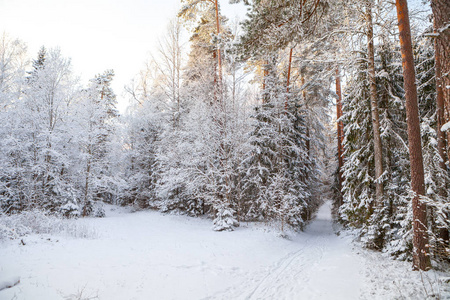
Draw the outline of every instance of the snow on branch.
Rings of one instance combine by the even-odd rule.
[[[450,128],[450,122],[445,123],[441,128],[441,132],[442,131],[444,132],[449,130]]]

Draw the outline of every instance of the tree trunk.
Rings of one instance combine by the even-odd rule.
[[[311,137],[310,128],[311,124],[308,118],[306,118],[306,138],[307,136],[306,143],[306,148],[308,156],[308,158],[311,158]],[[306,109],[308,109],[307,94],[306,95],[305,83],[305,79],[303,75],[302,75],[301,79],[302,91],[302,95],[304,103]]]
[[[287,77],[286,92],[287,92],[285,104],[285,110],[287,113],[288,107],[288,101],[290,89],[290,82],[291,68],[293,52],[293,48],[291,48],[290,51],[289,55],[288,70]]]
[[[213,78],[214,86],[214,92],[213,90],[214,96],[214,102],[212,101],[210,101],[210,105],[213,106],[213,105],[218,103],[219,102],[218,100],[219,84],[218,77],[217,66],[214,66],[214,80]],[[216,59],[217,55],[217,52],[214,52],[213,55],[213,59]]]
[[[439,51],[440,68],[441,74],[439,78],[441,85],[443,95],[445,111],[445,122],[450,122],[450,2],[447,0],[432,0],[431,4],[434,18],[434,24],[436,32],[438,35],[435,42],[436,44],[436,55]],[[447,139],[449,140],[450,131],[448,132]],[[447,148],[447,154],[450,155],[450,152]]]
[[[380,132],[380,126],[378,109],[375,70],[374,50],[373,33],[372,10],[372,2],[370,0],[366,2],[367,31],[368,45],[369,76],[370,90],[370,96],[372,120],[373,133],[374,137],[374,153],[375,167],[376,189],[376,201],[375,206],[381,205],[383,194],[383,184],[381,178],[383,173],[382,152],[382,146]]]
[[[218,69],[218,77],[219,93],[221,93],[222,75],[222,64],[221,51],[219,46],[217,49]],[[215,5],[216,25],[216,32],[218,37],[220,33],[220,26],[219,13],[218,0],[215,0]]]
[[[406,104],[409,150],[411,178],[411,186],[414,194],[412,199],[413,215],[413,268],[416,270],[428,270],[431,266],[428,245],[429,243],[427,229],[426,205],[420,199],[425,193],[423,159],[417,97],[417,90],[415,82],[415,73],[410,28],[407,0],[396,0],[396,2],[402,59]]]
[[[266,81],[269,74],[269,61],[267,58],[263,63],[263,78],[262,93],[263,97],[262,98],[262,104],[264,104],[268,103],[269,99],[269,98],[266,92]]]
[[[88,158],[86,171],[85,178],[85,193],[83,209],[82,216],[85,217],[88,215],[88,210],[87,212],[88,207],[89,189],[90,170],[91,168],[91,152],[89,147],[88,155],[89,153],[89,158]]]
[[[437,134],[438,146],[439,154],[441,159],[440,164],[441,169],[446,172],[448,171],[447,164],[447,155],[446,151],[447,147],[447,143],[445,133],[441,131],[441,127],[445,124],[444,113],[445,102],[444,95],[444,83],[442,78],[441,65],[441,53],[440,55],[441,48],[438,42],[438,39],[435,39],[434,43],[435,49],[435,72],[436,82],[437,100],[436,107],[437,129]],[[444,248],[449,242],[449,230],[446,228],[439,228],[439,237],[444,241]],[[446,188],[441,188],[439,193],[443,198],[447,198],[447,192]],[[436,18],[434,21],[435,30],[433,32],[438,33],[438,29],[436,25]]]
[[[342,96],[341,89],[340,74],[338,66],[336,69],[336,93],[338,97],[337,99],[336,108],[337,127],[338,157],[338,181],[339,195],[340,193],[339,200],[339,206],[343,205],[341,193],[343,180],[343,137],[344,139],[343,122],[339,119],[343,116],[342,107]]]
[[[432,0],[432,8],[434,20],[435,33],[439,34],[435,40],[435,65],[436,75],[437,95],[438,141],[439,153],[442,159],[441,166],[444,170],[448,170],[446,163],[450,155],[448,142],[450,139],[450,131],[447,132],[447,136],[440,130],[441,126],[450,120],[450,27],[450,2],[447,0]],[[441,227],[439,236],[447,246],[449,243],[449,230]],[[445,189],[442,193],[447,193]]]

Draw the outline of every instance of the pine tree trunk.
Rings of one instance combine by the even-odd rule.
[[[446,163],[450,157],[450,152],[448,148],[448,142],[450,139],[450,130],[447,134],[447,144],[445,140],[446,136],[440,129],[443,124],[450,121],[450,2],[447,0],[432,0],[432,8],[434,19],[434,23],[435,31],[438,35],[435,41],[435,67],[436,73],[437,95],[438,141],[439,153],[442,159],[441,166],[444,170],[448,170]],[[440,231],[439,237],[448,245],[449,243],[449,230],[443,227]],[[442,193],[447,193],[447,191],[442,191]]]
[[[417,97],[417,90],[415,82],[415,73],[410,28],[407,0],[396,0],[396,2],[402,59],[406,104],[409,150],[411,178],[411,185],[414,195],[412,200],[413,214],[413,268],[416,270],[428,270],[431,266],[428,247],[427,219],[426,212],[426,205],[420,201],[420,196],[425,194],[424,174],[420,127]]]
[[[441,169],[446,172],[448,171],[447,164],[447,153],[446,155],[447,143],[445,133],[441,131],[441,127],[445,124],[444,113],[444,85],[442,77],[441,66],[441,57],[440,53],[441,49],[437,38],[434,42],[435,50],[435,72],[436,82],[437,100],[436,107],[437,129],[437,134],[438,146],[439,154],[441,159],[440,164]],[[439,238],[443,240],[444,244],[444,248],[449,242],[449,230],[446,228],[439,228]],[[439,192],[441,197],[446,198],[447,196],[447,192],[446,188],[442,188]],[[435,28],[434,32],[437,33],[436,19],[434,23]]]
[[[285,104],[285,110],[287,113],[288,107],[288,101],[290,89],[290,80],[291,70],[292,60],[293,52],[293,48],[291,48],[290,51],[289,55],[288,70],[287,77],[286,92],[287,92]]]
[[[439,51],[440,67],[441,74],[440,78],[442,86],[444,101],[446,122],[450,121],[450,50],[450,2],[447,0],[432,0],[432,5],[431,3],[434,19],[434,24],[438,35],[436,39],[436,47]],[[450,155],[449,150],[446,154]]]
[[[263,63],[263,78],[262,95],[263,95],[262,99],[262,103],[264,104],[268,103],[269,99],[269,98],[266,92],[266,81],[269,74],[269,68],[268,70],[269,61],[267,58]]]
[[[218,77],[217,66],[214,66],[214,80],[213,78],[214,86],[214,102],[210,101],[210,105],[213,106],[213,105],[218,103],[218,97],[219,87],[218,89],[219,84]],[[217,57],[217,52],[214,52],[213,55],[213,59],[216,59]]]
[[[378,109],[377,96],[374,53],[373,31],[372,12],[372,2],[370,0],[366,2],[367,31],[368,45],[369,76],[371,109],[372,119],[372,123],[374,139],[374,154],[375,166],[376,188],[376,201],[375,206],[381,205],[383,196],[383,184],[381,178],[383,173],[382,152],[382,145],[380,131],[380,125]]]
[[[310,139],[311,141],[310,130],[310,123],[311,122],[307,121],[306,128],[306,135],[307,139],[306,140],[306,147],[307,153],[309,158],[311,158],[311,144]],[[307,109],[308,107],[307,100],[306,89],[304,88],[305,84],[305,79],[302,75],[301,79],[302,89],[303,87],[302,94],[303,100],[306,107]]]
[[[338,186],[340,195],[339,200],[339,206],[343,205],[342,200],[342,195],[341,195],[343,179],[343,137],[344,139],[343,122],[339,119],[343,116],[342,107],[342,96],[341,89],[340,74],[338,66],[336,69],[336,93],[338,97],[336,105],[336,116],[338,121],[337,124],[337,130],[338,152]]]
[[[221,93],[222,86],[222,64],[221,51],[219,46],[217,49],[218,69],[218,77],[219,93]],[[220,32],[220,26],[219,13],[218,0],[215,0],[215,6],[216,24],[217,36],[219,36]]]

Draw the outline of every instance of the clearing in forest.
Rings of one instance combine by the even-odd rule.
[[[0,291],[0,299],[222,299],[374,299],[423,298],[428,293],[445,294],[445,286],[436,284],[437,279],[430,275],[411,272],[411,264],[393,261],[378,254],[366,251],[353,244],[350,235],[340,237],[334,233],[331,217],[331,202],[326,202],[320,209],[315,219],[304,232],[291,234],[289,239],[281,238],[276,230],[262,225],[244,224],[234,232],[213,232],[209,220],[164,214],[148,211],[129,213],[119,208],[109,207],[106,218],[76,220],[78,230],[89,233],[89,238],[77,238],[60,235],[30,235],[21,240],[6,241],[1,244],[0,273],[2,278],[20,276],[20,284]]]

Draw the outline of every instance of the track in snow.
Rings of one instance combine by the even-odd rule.
[[[252,274],[248,274],[244,282],[237,286],[231,287],[217,294],[205,299],[358,299],[360,295],[361,279],[363,271],[360,258],[352,252],[351,245],[349,241],[336,236],[332,227],[331,210],[331,202],[326,202],[319,210],[316,218],[303,233],[295,238],[294,242],[298,244],[298,250],[287,254],[272,265]]]

